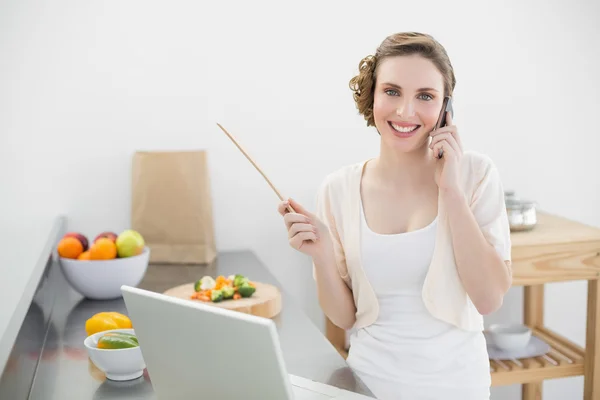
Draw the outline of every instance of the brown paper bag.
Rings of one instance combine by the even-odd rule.
[[[197,264],[206,264],[212,262],[216,256],[212,202],[206,151],[192,151],[164,152],[136,152],[133,158],[132,175],[132,185],[131,224],[133,229],[141,233],[151,251],[150,263]]]

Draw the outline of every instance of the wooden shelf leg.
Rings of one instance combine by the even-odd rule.
[[[543,327],[544,323],[544,285],[524,286],[524,323],[531,328]],[[522,387],[522,400],[542,400],[542,382],[525,383]]]
[[[598,280],[589,280],[588,285],[587,318],[586,335],[584,378],[584,400],[600,400],[600,350],[598,346],[599,341],[597,335],[600,331],[598,330],[600,323],[600,293]]]

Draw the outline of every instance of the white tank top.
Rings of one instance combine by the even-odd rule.
[[[437,228],[437,218],[424,228],[415,231],[399,234],[377,234],[368,228],[361,202],[361,258],[366,275],[376,294],[380,308],[378,319],[374,324],[354,332],[350,335],[350,353],[347,361],[371,389],[378,399],[410,400],[437,399],[483,400],[489,398],[490,375],[488,354],[483,333],[465,331],[431,316],[423,303],[421,291],[432,258]]]

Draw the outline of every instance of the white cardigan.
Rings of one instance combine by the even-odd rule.
[[[357,310],[354,328],[358,329],[370,325],[376,321],[379,311],[377,298],[365,274],[361,263],[360,244],[360,182],[366,161],[344,167],[328,175],[321,186],[317,198],[317,215],[329,228],[333,243],[337,266],[340,275],[352,291]],[[433,316],[465,330],[474,331],[483,331],[483,317],[477,310],[466,292],[460,280],[455,262],[451,235],[444,203],[440,196],[438,204],[438,227],[434,252],[422,292],[424,303]],[[465,152],[461,159],[460,176],[463,192],[469,202],[472,211],[485,237],[505,261],[511,261],[510,231],[505,204],[503,187],[497,170],[490,158],[477,152]]]

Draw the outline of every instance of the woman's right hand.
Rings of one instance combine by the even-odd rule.
[[[278,211],[284,218],[284,222],[288,232],[288,239],[291,247],[316,259],[326,256],[332,249],[328,227],[314,215],[292,199],[287,200],[278,204]],[[290,206],[297,212],[291,213],[287,207]]]

